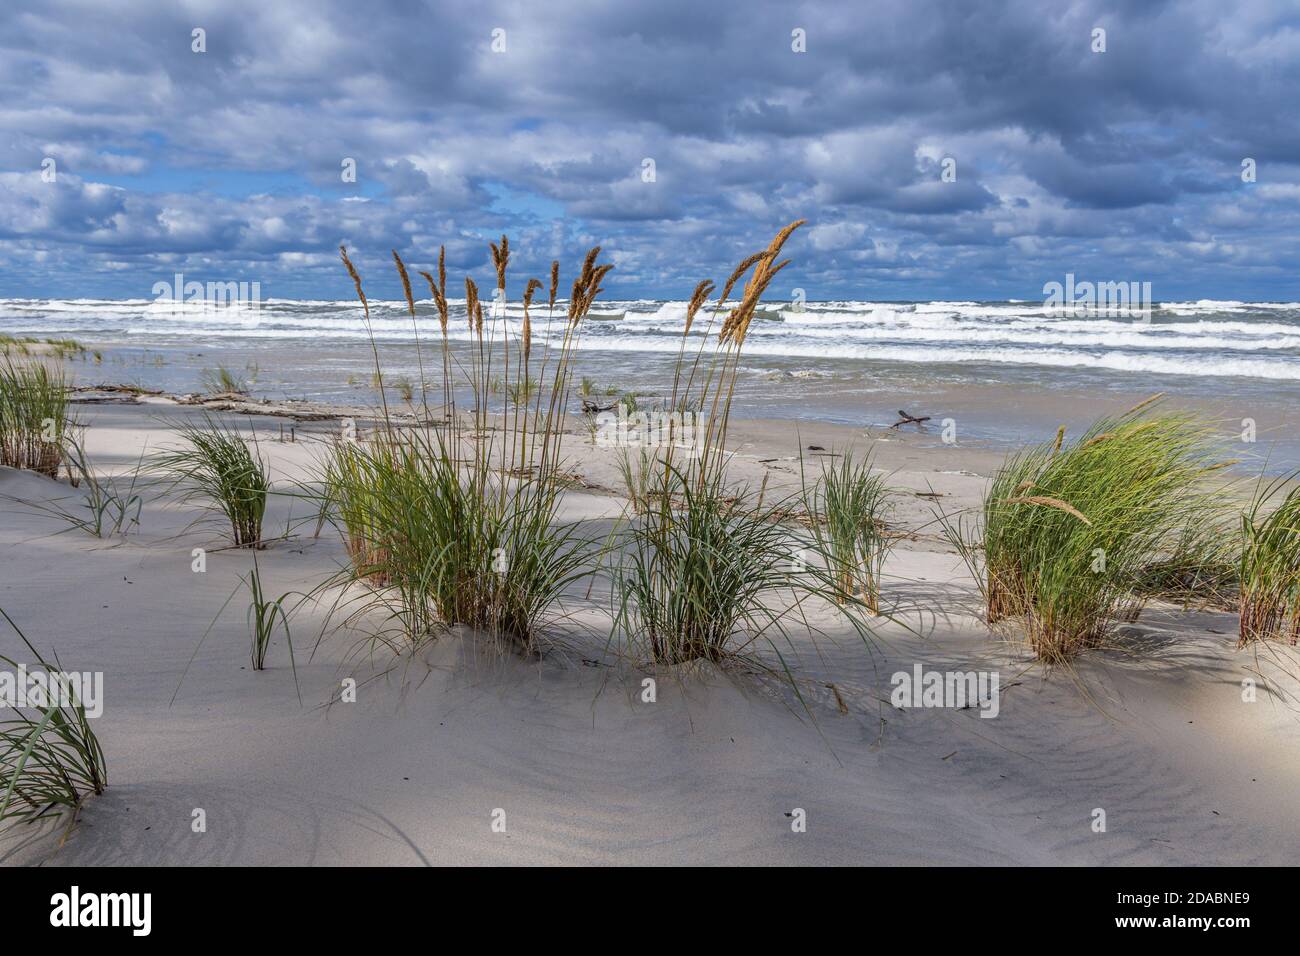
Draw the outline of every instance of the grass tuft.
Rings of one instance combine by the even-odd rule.
[[[1261,486],[1247,512],[1242,515],[1242,547],[1240,559],[1240,646],[1263,640],[1286,640],[1294,646],[1300,638],[1300,487],[1285,488],[1298,476],[1293,474]],[[1281,500],[1265,514],[1265,509],[1280,496]]]
[[[838,597],[841,603],[853,600],[861,601],[870,614],[878,613],[880,608],[880,585],[884,562],[895,540],[886,533],[885,517],[888,507],[889,492],[882,476],[872,473],[870,454],[860,460],[847,451],[837,463],[826,465],[814,485],[804,491],[805,508],[812,519],[813,534],[821,550],[827,554],[837,582]]]
[[[88,794],[101,794],[108,785],[105,756],[87,717],[83,700],[77,699],[73,685],[61,676],[65,672],[56,655],[53,664],[46,661],[4,610],[0,609],[1,615],[29,650],[37,667],[50,676],[52,686],[60,691],[41,705],[14,709],[15,716],[0,723],[0,822],[9,819],[33,821],[55,808],[66,808],[75,814]],[[0,662],[17,669],[18,661],[0,654]]]
[[[86,454],[80,434],[69,432],[65,445],[65,464],[72,486],[82,490],[81,507],[67,507],[58,500],[46,503],[25,503],[41,512],[64,521],[69,526],[63,530],[79,530],[98,538],[105,538],[120,534],[124,536],[139,526],[144,501],[136,489],[144,456],[143,452],[124,489],[112,478],[100,478]]]
[[[229,523],[232,542],[237,547],[247,548],[260,547],[262,525],[270,485],[265,463],[256,449],[237,429],[205,416],[203,424],[187,423],[178,430],[186,446],[161,454],[156,460],[156,465],[171,476],[174,487],[179,489],[183,499],[197,501],[222,515]]]
[[[248,395],[259,371],[258,365],[250,362],[242,373],[219,363],[215,369],[204,368],[200,373],[200,385],[206,393],[215,394]]]
[[[759,644],[776,654],[784,677],[799,691],[785,663],[782,646],[793,647],[789,625],[795,618],[808,627],[803,605],[810,598],[835,605],[839,593],[826,556],[816,542],[799,539],[780,522],[792,512],[791,501],[764,501],[764,490],[755,495],[728,482],[726,439],[741,352],[753,314],[768,283],[785,264],[776,262],[783,244],[802,221],[786,226],[766,248],[743,261],[729,279],[693,356],[686,353],[688,330],[683,331],[669,408],[699,410],[687,442],[669,441],[654,457],[643,454],[636,464],[624,457],[624,474],[632,500],[631,515],[616,538],[612,572],[615,585],[614,632],[644,660],[665,666],[698,661],[721,663],[744,656],[767,668],[753,654]],[[712,334],[730,289],[749,272],[740,303],[729,310],[716,336]],[[691,320],[702,306],[712,283],[704,282],[692,299]],[[864,639],[868,634],[851,606],[842,608]]]
[[[1187,529],[1220,525],[1223,511],[1207,479],[1222,467],[1212,425],[1186,414],[1162,413],[1149,401],[1123,415],[1099,421],[1073,443],[1063,437],[1011,456],[995,476],[986,497],[980,522],[973,530],[945,520],[945,529],[981,584],[989,624],[1012,618],[1022,619],[1028,643],[1040,659],[1053,663],[1066,661],[1083,649],[1101,644],[1118,620],[1134,620],[1151,596],[1154,569],[1164,568],[1195,576],[1201,566]]]
[[[243,580],[250,594],[250,604],[247,615],[251,639],[251,660],[254,671],[265,670],[266,654],[278,625],[283,629],[292,662],[293,658],[292,639],[289,623],[289,615],[285,608],[285,602],[290,596],[290,591],[274,599],[267,598],[262,582],[255,551],[253,567]]]
[[[476,284],[466,277],[466,314],[473,341],[464,358],[453,353],[448,336],[445,260],[440,256],[438,274],[422,272],[438,308],[442,352],[444,421],[407,430],[396,428],[386,410],[371,442],[338,441],[331,446],[322,466],[325,509],[340,528],[351,559],[350,578],[368,584],[360,609],[378,610],[395,623],[407,645],[417,645],[451,625],[463,625],[498,636],[522,650],[533,651],[543,622],[551,616],[567,586],[592,572],[591,543],[576,525],[557,520],[568,479],[561,452],[573,358],[584,319],[612,266],[598,264],[599,247],[590,251],[573,287],[566,321],[559,342],[547,341],[540,357],[534,356],[530,330],[516,339],[496,322],[485,322]],[[509,260],[508,239],[492,247],[498,300],[504,304]],[[367,306],[361,275],[343,250],[342,256],[364,310]],[[456,404],[457,386],[473,395],[473,407],[463,411]],[[525,287],[529,307],[540,283],[533,279]],[[400,276],[408,273],[399,255],[393,254]],[[383,378],[374,341],[375,377]],[[497,437],[506,428],[511,439]]]
[[[56,479],[65,454],[65,440],[73,424],[69,415],[67,391],[63,373],[40,362],[15,362],[7,356],[0,368],[0,465],[29,469]]]
[[[764,507],[743,489],[724,487],[721,471],[702,475],[695,464],[683,466],[667,458],[648,473],[649,491],[620,537],[614,576],[616,594],[615,629],[637,656],[652,663],[672,666],[699,660],[722,663],[752,652],[759,641],[781,657],[781,643],[789,643],[788,621],[801,614],[803,599],[814,594],[832,602],[836,595],[831,579],[777,520],[786,510],[782,501]]]

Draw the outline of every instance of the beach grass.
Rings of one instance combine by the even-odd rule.
[[[616,463],[631,510],[635,513],[642,513],[647,509],[652,490],[651,484],[660,465],[656,450],[644,448],[631,449],[622,447],[618,453]]]
[[[205,368],[200,373],[200,384],[205,393],[213,394],[248,395],[251,389],[251,381],[256,379],[259,371],[257,365],[249,363],[243,372],[231,368],[223,364],[219,364],[214,368]]]
[[[793,646],[788,624],[802,618],[802,601],[815,595],[834,602],[836,593],[823,567],[781,521],[787,510],[782,500],[765,505],[747,489],[726,484],[722,471],[702,476],[696,468],[668,459],[649,472],[650,492],[619,537],[612,570],[615,587],[614,627],[624,646],[637,659],[668,667],[695,661],[723,663],[769,649],[784,663],[783,645]]]
[[[390,385],[396,390],[403,401],[409,403],[413,402],[414,398],[414,387],[408,377],[403,376],[393,380]]]
[[[811,631],[803,608],[808,599],[837,604],[837,586],[817,542],[799,538],[782,522],[792,512],[792,500],[765,500],[765,487],[757,493],[729,481],[726,440],[743,346],[763,291],[789,261],[778,261],[784,243],[803,220],[784,227],[766,248],[744,259],[727,280],[694,350],[688,348],[691,329],[712,295],[713,281],[699,282],[688,306],[668,408],[692,410],[692,418],[669,419],[667,436],[651,458],[643,454],[635,467],[626,456],[625,473],[634,506],[611,552],[615,599],[614,632],[635,656],[654,664],[671,666],[696,661],[722,663],[743,657],[756,662],[760,648],[777,656],[775,670],[790,678],[783,649],[793,646],[790,624],[796,620]],[[722,315],[729,293],[744,278],[740,303]],[[868,635],[856,613],[849,616],[862,636]]]
[[[118,534],[125,535],[140,525],[144,497],[136,491],[144,459],[144,451],[124,487],[115,478],[99,476],[85,451],[81,435],[77,430],[69,430],[64,445],[65,465],[72,487],[81,490],[81,500],[78,506],[68,506],[60,499],[39,503],[26,502],[38,511],[65,522],[68,530],[78,530],[98,538],[106,538]]]
[[[16,362],[7,356],[0,366],[0,465],[31,470],[56,479],[65,457],[65,440],[72,425],[65,379],[61,369],[53,369],[43,362]]]
[[[51,355],[60,359],[83,357],[88,353],[87,347],[73,339],[65,338],[61,339],[49,337],[41,338],[27,336],[21,337],[0,333],[0,351],[5,353],[16,352],[22,355]]]
[[[154,465],[170,477],[172,488],[180,493],[182,500],[193,501],[223,516],[229,524],[231,540],[237,548],[261,547],[262,524],[270,485],[265,462],[256,448],[256,439],[246,439],[237,428],[205,415],[201,423],[185,423],[178,431],[183,446],[163,452],[154,458]]]
[[[1240,533],[1241,515],[1225,505],[1213,513],[1198,514],[1192,522],[1171,536],[1171,544],[1154,561],[1143,568],[1135,585],[1137,591],[1152,600],[1159,600],[1190,608],[1231,611],[1239,607],[1241,582],[1242,537]]]
[[[883,476],[873,472],[870,454],[858,459],[850,449],[834,463],[826,464],[811,486],[804,482],[803,494],[804,506],[811,519],[811,528],[820,550],[827,554],[836,578],[840,602],[860,600],[870,613],[878,613],[880,608],[880,584],[885,560],[896,539],[887,534],[885,521],[889,506],[890,493]]]
[[[1262,485],[1241,520],[1239,647],[1263,640],[1285,640],[1294,645],[1300,638],[1300,487],[1293,486],[1297,474],[1291,474]]]
[[[1106,639],[1118,621],[1135,619],[1149,599],[1150,570],[1170,561],[1184,573],[1197,573],[1195,552],[1186,547],[1188,527],[1210,526],[1222,520],[1222,500],[1206,480],[1229,464],[1220,457],[1213,425],[1184,413],[1159,412],[1153,398],[1122,415],[1100,420],[1074,441],[1065,442],[1063,428],[1055,440],[1012,455],[994,477],[973,536],[956,521],[944,527],[981,585],[988,624],[1020,618],[1029,644],[1040,660],[1059,664]]]
[[[267,652],[278,627],[283,630],[292,663],[293,657],[292,636],[290,630],[289,615],[284,606],[291,595],[287,592],[274,599],[267,596],[262,581],[255,550],[253,566],[243,580],[251,598],[247,614],[251,640],[251,661],[254,671],[265,670]]]
[[[326,511],[337,521],[351,557],[350,577],[371,585],[359,608],[378,611],[396,624],[405,642],[414,646],[456,624],[498,636],[522,651],[533,651],[543,622],[554,613],[566,587],[592,571],[591,541],[576,524],[559,522],[559,507],[568,482],[562,451],[575,352],[583,321],[612,266],[598,263],[600,248],[591,249],[573,283],[560,343],[547,342],[536,357],[531,334],[531,309],[541,280],[528,279],[523,292],[524,322],[518,337],[485,318],[477,284],[466,278],[466,317],[472,341],[465,358],[452,354],[444,254],[440,254],[437,275],[422,271],[438,311],[443,407],[438,427],[397,428],[390,417],[377,348],[371,339],[382,408],[381,421],[371,442],[334,442],[322,465]],[[418,392],[427,409],[429,387],[408,268],[393,252],[416,338],[420,377]],[[504,301],[510,253],[507,237],[491,245],[499,301]],[[345,249],[341,253],[369,326],[369,308],[361,278]],[[457,386],[474,396],[471,409],[457,407]]]
[[[25,708],[14,707],[12,717],[0,722],[0,820],[34,820],[55,808],[70,810],[75,814],[88,794],[101,794],[108,784],[105,754],[89,722],[84,705],[70,682],[60,675],[65,672],[56,654],[51,664],[36,649],[2,607],[0,613],[28,650],[33,662],[21,664],[15,659],[0,654],[0,662],[14,668],[35,666],[50,676],[50,687],[59,691],[44,702]]]
[[[578,388],[578,394],[581,398],[590,399],[601,396],[609,397],[618,395],[618,389],[614,386],[599,386],[595,380],[588,376],[581,376]]]

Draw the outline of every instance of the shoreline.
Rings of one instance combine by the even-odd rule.
[[[878,362],[827,358],[794,360],[747,353],[740,372],[746,400],[735,409],[736,418],[825,423],[880,430],[898,420],[898,410],[932,419],[925,432],[938,444],[944,421],[950,421],[960,441],[1005,451],[1052,439],[1061,423],[1074,433],[1104,413],[1120,412],[1157,393],[1165,393],[1168,406],[1194,411],[1220,423],[1224,443],[1235,447],[1233,456],[1256,462],[1271,475],[1300,469],[1300,385],[1254,379],[1190,379],[1178,376],[1006,365]],[[380,404],[371,382],[375,365],[365,344],[291,340],[146,343],[114,340],[90,343],[82,359],[66,363],[76,385],[115,380],[177,396],[198,391],[203,372],[217,366],[257,369],[252,392],[273,401],[303,401],[350,408]],[[596,387],[631,391],[653,401],[672,378],[673,354],[584,350],[578,353],[577,374],[590,378]],[[415,350],[411,344],[379,342],[385,382],[418,385],[419,373]],[[1251,441],[1242,441],[1248,421],[1254,433]]]
[[[891,421],[867,422],[860,426],[832,419],[781,415],[755,415],[738,406],[731,429],[757,440],[769,429],[789,430],[807,437],[813,444],[896,444],[904,448],[931,449],[978,463],[974,467],[988,478],[1007,454],[1054,439],[1058,426],[1065,425],[1070,436],[1101,416],[1119,414],[1152,397],[1152,393],[1135,392],[1091,398],[1086,408],[1080,404],[1081,395],[1036,402],[1039,421],[1054,423],[1029,440],[1021,442],[966,433],[959,420],[906,401],[898,412],[927,417],[921,425],[901,421],[896,413]],[[104,381],[70,386],[75,405],[168,403],[220,412],[290,420],[305,423],[352,419],[366,428],[384,417],[377,400],[342,401],[288,397],[274,398],[256,394],[205,394],[201,392],[172,392],[134,384]],[[1239,460],[1228,471],[1249,478],[1290,472],[1290,459],[1278,451],[1289,447],[1271,442],[1272,432],[1285,427],[1274,423],[1253,443],[1234,441],[1236,420],[1221,417],[1224,452]],[[407,428],[426,420],[419,399],[405,401],[389,400],[392,419]],[[1164,396],[1169,408],[1205,414],[1214,405],[1210,398],[1187,402],[1176,396]],[[1009,393],[991,391],[983,397],[999,409],[1009,409]],[[582,414],[573,406],[568,413],[570,433],[581,433]],[[432,386],[429,406],[434,421],[440,420]],[[944,432],[950,425],[955,441],[944,441]],[[492,396],[489,405],[499,404],[501,396]],[[605,404],[619,400],[615,397],[604,397]]]

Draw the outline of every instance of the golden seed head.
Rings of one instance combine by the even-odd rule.
[[[724,286],[722,294],[719,300],[719,305],[723,305],[729,297],[732,290],[739,278],[754,265],[757,261],[763,257],[764,252],[758,252],[748,257],[739,264],[728,279]]]
[[[431,295],[439,312],[439,321],[442,332],[445,335],[447,331],[447,323],[448,317],[445,297],[443,296],[435,282],[433,275],[428,272],[422,271],[419,274],[426,279],[431,291]]]
[[[467,316],[472,328],[475,319],[475,315],[478,305],[478,291],[477,286],[471,278],[466,277],[465,281],[466,293],[466,302]]]
[[[494,267],[497,275],[497,290],[505,290],[505,278],[509,257],[509,248],[508,237],[502,234],[500,246],[495,243],[490,243]]]
[[[368,302],[362,288],[362,284],[361,279],[356,269],[348,256],[345,246],[339,245],[341,257],[349,274],[353,281],[359,298],[362,303],[367,320],[369,317]]]
[[[687,307],[684,335],[688,334],[692,325],[695,316],[706,301],[714,286],[713,281],[705,279],[701,281],[696,287]]]
[[[1163,398],[1165,393],[1161,392],[1153,395],[1139,403],[1125,413],[1125,416],[1133,415],[1144,408],[1158,401]]]
[[[525,315],[527,316],[534,294],[543,287],[541,281],[535,278],[530,278],[526,286],[523,301]]]
[[[1033,496],[1015,497],[1004,499],[1007,503],[1020,504],[1033,504],[1051,507],[1070,514],[1087,525],[1093,524],[1086,516],[1070,504],[1059,499],[1047,496],[1037,495]]]
[[[568,310],[569,323],[571,328],[586,315],[599,292],[602,291],[600,284],[604,277],[614,268],[613,264],[594,265],[601,249],[597,246],[590,250],[586,257],[580,274],[574,283]]]
[[[405,298],[407,302],[410,315],[414,318],[415,314],[415,309],[413,295],[408,271],[396,250],[392,250],[392,255],[397,267],[402,284]]]
[[[791,223],[782,229],[763,252],[749,258],[734,272],[723,294],[724,301],[732,285],[747,268],[752,265],[753,271],[746,283],[740,303],[729,316],[719,336],[722,341],[730,339],[739,344],[743,343],[755,310],[762,295],[774,277],[789,263],[788,259],[774,265],[776,258],[788,237],[807,220],[801,219]]]

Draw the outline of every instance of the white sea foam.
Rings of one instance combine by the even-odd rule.
[[[871,346],[843,346],[834,352],[834,358],[916,363],[930,365],[979,363],[992,365],[1003,364],[1030,365],[1065,368],[1092,368],[1155,374],[1242,377],[1300,381],[1300,362],[1282,359],[1201,357],[1176,358],[1114,351],[1092,353],[1063,349],[968,349],[945,347]],[[667,339],[647,339],[630,337],[585,339],[579,344],[582,349],[598,350],[672,352],[677,345]],[[780,344],[750,340],[745,343],[746,354],[788,357],[825,358],[829,355],[826,348],[816,343]]]
[[[840,301],[766,304],[751,326],[747,354],[835,360],[1095,368],[1137,373],[1248,377],[1285,381],[1300,380],[1300,303],[1204,300],[1160,303],[1149,321],[1105,314],[1054,317],[1038,302],[978,302],[974,301],[894,302]],[[371,300],[369,325],[356,301],[265,299],[257,307],[235,304],[219,307],[138,299],[45,299],[0,298],[0,331],[14,334],[81,338],[89,343],[126,340],[147,344],[289,340],[361,340],[371,333],[385,342],[411,341],[415,332],[404,300]],[[582,348],[630,352],[677,352],[687,307],[683,301],[613,300],[600,302],[582,328]],[[567,324],[566,303],[558,301],[553,318],[543,306],[531,309],[535,337],[561,335]],[[522,304],[512,300],[500,319],[487,319],[495,336],[521,334]],[[430,301],[418,300],[415,327],[425,341],[440,335],[437,313]],[[457,342],[470,336],[463,300],[452,300],[450,333]],[[712,305],[696,321],[691,337],[697,340],[709,331]]]

